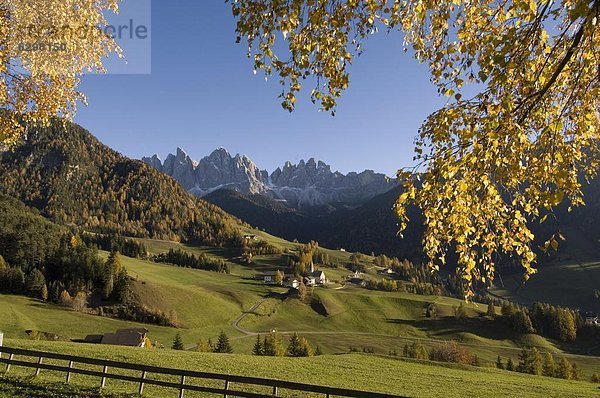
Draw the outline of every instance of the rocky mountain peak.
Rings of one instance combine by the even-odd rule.
[[[176,154],[176,158],[179,160],[184,160],[189,159],[189,157],[185,151],[180,147],[177,147]]]
[[[161,160],[157,154],[155,154],[150,157],[144,157],[143,156],[142,161],[148,164],[159,171],[163,172],[163,165]]]
[[[299,207],[340,203],[358,205],[379,194],[383,193],[396,186],[396,182],[388,180],[385,175],[376,173],[370,170],[359,173],[352,172],[345,175],[339,172],[332,172],[330,166],[324,162],[311,157],[306,161],[301,159],[296,165],[287,160],[282,168],[278,168],[270,174],[265,170],[261,170],[251,159],[244,155],[237,154],[233,156],[222,146],[197,162],[193,161],[182,148],[177,148],[176,155],[169,154],[162,165],[158,156],[144,157],[143,161],[176,179],[187,189],[198,196],[203,196],[218,189],[230,189],[247,194],[260,194],[285,202],[292,207]]]

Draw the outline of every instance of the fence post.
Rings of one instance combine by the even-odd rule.
[[[278,393],[278,389],[277,386],[273,386],[273,391],[272,396],[275,397],[276,397]]]
[[[2,353],[1,349],[3,345],[3,332],[0,332],[0,358],[2,357]]]
[[[181,386],[180,391],[179,398],[183,398],[184,396],[184,388],[186,377],[187,376],[183,375],[181,377]]]
[[[103,369],[103,375],[101,379],[101,383],[100,387],[101,389],[105,387],[106,377],[108,370],[108,366],[105,365]]]
[[[36,367],[35,377],[39,376],[40,370],[39,366],[37,369]],[[43,362],[43,358],[41,355],[38,360],[38,365],[42,364]]]
[[[68,367],[69,370],[67,371],[66,378],[66,383],[69,383],[71,378],[71,374],[70,369],[71,369],[73,365],[73,361],[71,360],[69,360]]]
[[[10,369],[11,365],[10,362],[9,362],[6,367],[5,373],[8,373]],[[9,361],[12,361],[14,357],[14,354],[11,353],[9,356]]]
[[[148,372],[144,371],[142,372],[141,381],[139,387],[139,392],[138,392],[140,396],[143,394],[144,385],[144,381],[142,380],[145,380],[147,373]]]
[[[228,390],[229,388],[229,381],[227,380],[225,380],[225,385],[224,390]],[[224,395],[224,398],[228,398],[228,396],[226,392]]]

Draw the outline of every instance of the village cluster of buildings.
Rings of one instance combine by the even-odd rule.
[[[315,269],[313,264],[311,264],[310,272],[307,276],[298,278],[293,274],[283,274],[283,286],[291,288],[298,289],[302,281],[307,286],[319,286],[327,284],[328,282],[324,271]],[[265,284],[275,284],[277,281],[277,274],[282,271],[276,270],[274,271],[267,271],[262,274],[261,277]]]

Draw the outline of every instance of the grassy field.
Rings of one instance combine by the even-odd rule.
[[[598,396],[598,385],[587,382],[567,381],[486,368],[435,363],[427,361],[419,362],[386,357],[360,354],[326,355],[309,358],[293,358],[255,357],[247,355],[213,354],[104,346],[80,345],[72,343],[48,343],[17,340],[8,340],[7,345],[24,348],[45,350],[101,358],[204,371],[264,377],[338,387],[359,389],[417,397],[551,397],[589,397]],[[132,392],[137,390],[135,385],[109,380],[106,385],[109,392]],[[176,396],[177,392],[147,386],[144,393],[149,396]],[[89,387],[98,385],[99,380],[77,375],[72,377],[75,384]],[[43,370],[39,379],[46,382],[62,381],[65,375]],[[12,376],[24,376],[32,373],[32,369],[14,368],[10,370]],[[198,396],[191,393],[186,393],[186,397]],[[285,396],[304,396],[298,394]]]
[[[140,324],[74,312],[52,304],[17,296],[0,296],[0,326],[11,345],[79,353],[84,355],[198,369],[271,377],[294,380],[402,393],[412,396],[427,396],[448,391],[448,385],[458,384],[451,396],[460,396],[460,389],[467,385],[474,396],[482,396],[488,387],[478,390],[477,383],[489,384],[499,396],[543,396],[548,391],[557,391],[551,396],[591,396],[595,390],[590,384],[560,381],[487,369],[499,355],[516,359],[522,346],[534,346],[577,363],[586,377],[600,370],[600,357],[572,354],[586,351],[581,347],[566,347],[536,335],[519,335],[483,316],[487,306],[474,304],[467,305],[468,319],[456,320],[453,316],[454,310],[462,301],[446,297],[426,296],[400,292],[372,291],[349,285],[312,288],[312,301],[306,304],[286,295],[287,289],[264,284],[253,277],[264,270],[281,267],[286,263],[282,255],[255,256],[252,266],[242,265],[235,260],[240,251],[229,249],[194,247],[172,242],[143,240],[151,253],[160,253],[174,247],[195,253],[203,252],[226,259],[232,272],[227,274],[183,268],[122,256],[123,263],[134,280],[134,290],[142,302],[152,309],[167,312],[176,310],[180,329]],[[311,359],[259,358],[243,355],[225,356],[164,350],[131,350],[101,346],[27,341],[26,329],[34,329],[54,333],[67,338],[81,338],[88,334],[108,332],[131,326],[148,327],[150,339],[169,347],[176,333],[180,333],[186,347],[192,348],[199,339],[215,338],[222,329],[229,335],[236,354],[250,354],[256,336],[275,329],[285,338],[297,331],[327,355]],[[430,348],[449,338],[459,341],[477,355],[483,368],[469,368],[409,362],[388,357],[390,351],[401,353],[404,345],[417,340]],[[336,269],[325,268],[328,277],[344,278],[350,272],[341,267]],[[330,256],[341,264],[349,262],[349,253],[329,250]],[[296,245],[267,235],[268,241],[288,250],[297,249]],[[425,318],[425,307],[434,302],[438,310],[438,318]],[[261,303],[252,313],[248,314],[234,328],[234,320],[257,303]],[[375,355],[349,354],[350,350],[374,351]],[[375,270],[370,269],[370,277],[377,277]],[[366,265],[372,259],[365,256]],[[537,390],[530,385],[541,385]],[[511,380],[503,387],[504,380]]]
[[[20,296],[0,295],[0,331],[4,332],[5,337],[27,339],[26,330],[39,330],[57,334],[66,338],[82,338],[89,334],[129,327],[147,327],[154,339],[165,341],[171,341],[175,331],[171,328],[144,324],[140,324],[103,317],[89,315],[67,310],[59,306]]]
[[[151,340],[169,346],[176,333],[180,333],[186,346],[191,347],[200,339],[214,338],[222,329],[230,336],[236,353],[250,353],[254,340],[252,333],[263,333],[275,329],[284,335],[298,331],[326,353],[348,353],[351,348],[372,350],[379,354],[387,354],[391,349],[401,353],[404,344],[419,341],[428,346],[434,346],[444,339],[454,339],[466,345],[485,363],[492,363],[498,355],[516,359],[521,346],[538,346],[541,350],[561,354],[578,363],[587,376],[600,369],[600,357],[563,354],[558,346],[538,335],[518,335],[494,325],[479,315],[485,310],[485,306],[470,305],[467,310],[470,319],[458,321],[452,317],[453,309],[461,301],[452,298],[372,291],[351,287],[340,289],[315,288],[312,293],[321,306],[316,309],[297,300],[280,295],[286,289],[269,286],[233,273],[229,275],[170,266],[124,257],[122,261],[136,281],[136,289],[146,303],[153,308],[165,311],[176,309],[181,325],[180,329],[138,324],[107,318],[77,313],[58,306],[19,296],[0,296],[0,329],[10,338],[28,338],[23,330],[36,329],[71,338],[82,338],[87,334],[111,331],[122,327],[143,326],[149,328]],[[273,295],[238,324],[250,334],[241,333],[232,326],[233,320],[254,304]],[[439,315],[437,319],[424,318],[424,307],[435,301]]]

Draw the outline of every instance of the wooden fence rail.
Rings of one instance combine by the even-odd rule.
[[[216,394],[226,397],[247,397],[251,398],[268,397],[279,397],[279,389],[299,392],[322,394],[328,397],[385,398],[406,398],[401,396],[356,390],[315,385],[270,379],[167,368],[146,365],[53,353],[6,347],[0,347],[0,363],[6,364],[6,372],[10,371],[11,366],[18,366],[36,369],[35,376],[39,375],[41,370],[52,370],[66,373],[66,383],[70,382],[72,374],[78,374],[97,377],[101,378],[100,387],[105,388],[106,379],[112,379],[133,382],[139,385],[138,392],[142,395],[145,385],[152,385],[170,388],[179,390],[179,397],[183,398],[185,391],[192,391]],[[248,385],[269,387],[273,390],[271,394],[263,394],[240,390],[231,388],[233,383]],[[218,388],[186,384],[186,378],[215,380],[223,382],[223,388]],[[180,376],[180,382],[173,382],[149,378],[149,374]],[[140,376],[133,376],[111,373],[113,369],[140,371]],[[101,366],[103,371],[77,368],[74,364],[83,364]],[[64,360],[69,364],[65,366],[47,363],[44,359]],[[37,358],[36,362],[15,359],[15,355]],[[9,354],[7,359],[3,354]]]

